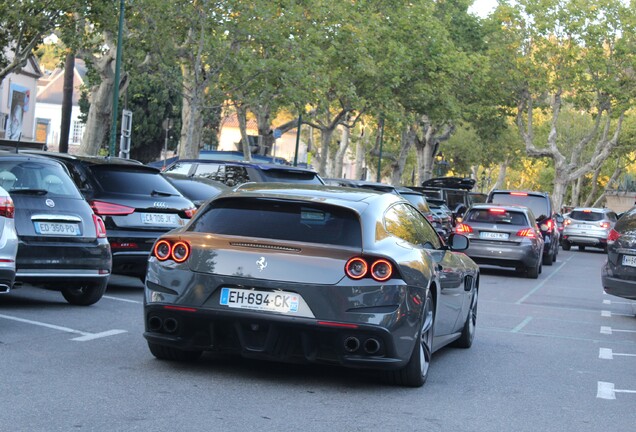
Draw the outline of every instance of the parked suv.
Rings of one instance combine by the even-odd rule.
[[[110,249],[103,220],[96,216],[73,182],[64,166],[55,160],[32,155],[9,153],[2,153],[0,157],[0,180],[3,187],[8,191],[15,206],[14,220],[19,242],[16,260],[16,280],[30,282],[43,287],[60,291],[69,304],[89,305],[98,301],[105,292],[112,265]]]
[[[141,277],[145,277],[147,261],[153,244],[158,237],[166,232],[184,225],[193,215],[196,209],[195,205],[181,194],[170,182],[163,177],[158,169],[125,159],[91,156],[74,156],[66,154],[50,152],[40,153],[61,162],[69,169],[71,177],[93,209],[104,221],[113,257],[113,273]]]
[[[584,208],[580,207],[572,210],[565,221],[561,243],[564,250],[570,250],[572,245],[577,245],[580,251],[584,251],[586,246],[600,248],[607,252],[608,238],[609,232],[614,226],[618,218],[615,212],[606,208]]]
[[[164,172],[170,174],[181,174],[191,177],[205,177],[225,184],[232,187],[248,182],[273,182],[319,184],[325,184],[319,175],[313,170],[284,165],[253,162],[196,159],[183,159],[175,162],[167,167]]]
[[[536,221],[544,238],[543,265],[551,265],[556,261],[559,249],[560,237],[552,206],[549,194],[545,192],[524,191],[494,190],[488,195],[487,202],[502,205],[519,205],[528,207],[536,217]]]

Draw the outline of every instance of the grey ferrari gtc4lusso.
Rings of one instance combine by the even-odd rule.
[[[468,238],[454,233],[446,245],[421,213],[402,197],[368,190],[306,185],[251,183],[222,194],[201,207],[190,223],[160,237],[154,245],[146,276],[144,306],[145,335],[152,355],[165,360],[194,360],[204,351],[239,354],[248,358],[339,364],[346,367],[378,369],[394,384],[420,387],[427,379],[432,352],[450,343],[465,348],[471,347],[475,331],[479,278],[479,267],[464,254],[454,251],[468,248]]]

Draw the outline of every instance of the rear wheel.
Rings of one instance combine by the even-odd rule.
[[[409,361],[406,366],[401,369],[387,372],[387,377],[393,384],[412,387],[420,387],[425,383],[428,376],[432,353],[433,336],[434,326],[434,306],[430,290],[427,295],[423,311],[422,326]]]
[[[571,244],[569,242],[565,241],[563,241],[561,245],[563,249],[563,250],[568,251],[571,249]]]
[[[478,297],[478,290],[474,289],[473,297],[472,297],[470,310],[469,310],[467,318],[461,334],[460,338],[455,341],[452,345],[461,348],[471,348],[474,339],[476,324],[477,313]]]
[[[202,351],[190,351],[182,350],[166,346],[148,342],[148,346],[150,351],[156,358],[161,360],[178,361],[193,361],[198,359],[202,355]]]
[[[108,282],[107,277],[103,280],[98,282],[86,282],[75,286],[62,288],[61,292],[66,301],[70,304],[84,306],[92,305],[101,299],[106,290]]]
[[[533,279],[537,279],[541,270],[541,262],[539,259],[539,262],[533,267],[528,267],[526,270],[526,276],[529,278]]]
[[[553,254],[544,254],[542,258],[542,261],[543,265],[551,266],[553,263]]]

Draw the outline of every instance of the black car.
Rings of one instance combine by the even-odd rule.
[[[161,174],[183,195],[194,203],[197,208],[205,201],[214,197],[225,191],[229,190],[231,188],[224,184],[204,177],[190,177],[182,174],[166,173]]]
[[[16,261],[16,280],[28,282],[47,288],[60,291],[69,304],[89,305],[99,301],[106,289],[112,265],[110,247],[107,239],[104,223],[100,217],[96,216],[73,182],[64,166],[57,161],[33,155],[2,153],[0,157],[0,176],[3,186],[9,193],[15,205],[15,225],[19,240]]]
[[[462,216],[466,209],[473,203],[470,191],[474,188],[476,181],[470,178],[456,177],[439,177],[426,180],[422,182],[422,187],[413,188],[423,193],[429,198],[444,200],[449,208],[451,209],[456,217]]]
[[[536,217],[536,221],[541,231],[544,241],[543,260],[543,264],[549,266],[556,262],[560,243],[560,234],[556,220],[556,214],[553,209],[550,197],[547,192],[523,191],[499,190],[494,190],[489,193],[487,202],[502,205],[518,205],[528,207]]]
[[[468,248],[467,237],[452,234],[446,247],[420,212],[401,196],[360,189],[250,182],[203,205],[189,224],[161,237],[154,246],[145,283],[144,312],[145,334],[150,351],[156,358],[168,360],[194,360],[204,351],[235,354],[255,359],[335,364],[347,367],[375,369],[384,372],[388,380],[398,385],[421,386],[428,376],[432,353],[450,343],[466,349],[473,343],[477,310],[479,268],[465,254],[453,251]]]
[[[602,268],[601,278],[604,291],[608,294],[632,300],[636,300],[636,207],[634,207],[623,214],[610,231],[607,238],[607,259]]]
[[[317,184],[325,184],[320,177],[314,170],[284,165],[255,162],[198,159],[180,159],[167,167],[163,172],[171,174],[180,174],[192,177],[205,177],[225,184],[232,187],[248,182],[275,182]]]
[[[50,152],[42,152],[41,154],[61,162],[66,166],[73,180],[96,214],[104,220],[113,256],[113,273],[141,277],[145,277],[147,260],[154,242],[163,233],[182,226],[190,219],[196,210],[195,205],[181,194],[157,169],[124,159],[92,156],[74,156],[66,154]]]

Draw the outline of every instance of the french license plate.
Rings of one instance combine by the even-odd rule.
[[[636,256],[628,255],[623,255],[622,264],[626,266],[636,267]]]
[[[284,292],[274,292],[258,291],[234,288],[222,288],[220,300],[220,304],[233,308],[256,310],[285,313],[294,313],[298,312],[300,303],[303,299],[299,294]]]
[[[141,213],[142,222],[145,224],[160,225],[177,225],[177,215],[173,214],[157,213]]]
[[[36,233],[41,235],[62,236],[81,236],[81,231],[79,225],[75,223],[46,222],[34,222],[35,229]]]
[[[509,235],[508,233],[490,232],[480,232],[480,238],[485,239],[506,240],[508,239]]]

